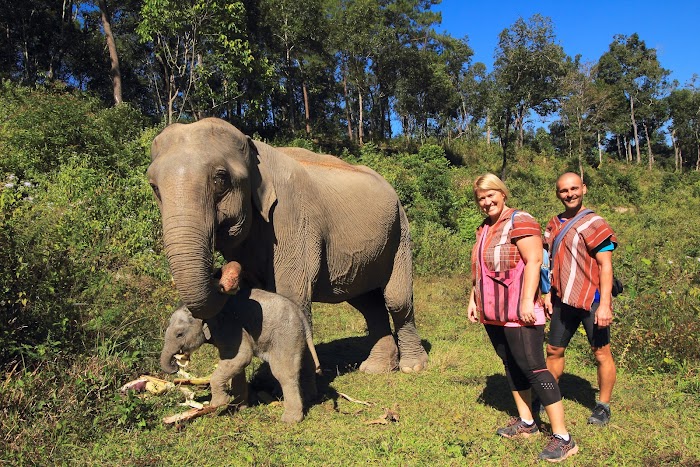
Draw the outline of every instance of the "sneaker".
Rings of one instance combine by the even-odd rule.
[[[603,405],[599,403],[595,407],[591,415],[588,419],[588,424],[598,425],[603,426],[608,424],[611,415],[610,408]]]
[[[551,437],[549,442],[539,456],[539,460],[546,460],[550,462],[560,462],[577,453],[579,448],[570,435],[569,441],[565,441],[560,436],[555,435]]]
[[[528,425],[519,417],[511,418],[506,427],[498,428],[497,434],[504,437],[509,438],[521,437],[526,438],[539,433],[538,425],[535,423]]]

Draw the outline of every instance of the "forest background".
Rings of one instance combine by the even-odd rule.
[[[638,34],[616,36],[595,64],[568,56],[558,44],[550,18],[540,15],[519,19],[500,33],[493,67],[473,62],[468,41],[437,32],[441,17],[431,9],[438,0],[256,0],[125,1],[57,2],[29,0],[11,3],[0,12],[0,178],[0,294],[0,365],[5,373],[0,385],[0,462],[18,458],[32,465],[48,456],[90,464],[90,458],[133,459],[136,446],[126,455],[112,444],[125,442],[118,432],[135,433],[141,443],[155,435],[166,446],[167,432],[153,427],[169,401],[118,395],[120,385],[141,373],[158,374],[157,357],[165,319],[178,300],[162,250],[159,215],[144,175],[153,137],[168,123],[218,115],[258,139],[325,152],[375,168],[393,184],[406,208],[413,229],[417,316],[423,337],[432,344],[430,373],[445,372],[470,390],[483,386],[485,379],[457,376],[476,371],[455,357],[466,342],[484,349],[484,359],[493,358],[476,327],[468,332],[464,315],[470,249],[481,217],[471,198],[471,180],[488,170],[506,178],[515,207],[529,210],[542,224],[560,208],[552,191],[557,175],[566,170],[582,173],[590,190],[586,202],[610,221],[621,240],[614,257],[615,271],[627,287],[616,303],[615,353],[627,384],[640,384],[655,398],[668,398],[664,411],[696,403],[700,392],[700,220],[700,96],[695,78],[680,87]],[[339,327],[328,308],[320,306],[314,326],[324,359],[337,358],[331,343],[365,332],[351,317]],[[510,452],[491,452],[477,441],[458,436],[440,445],[442,460],[510,459]],[[371,453],[379,459],[392,454],[397,464],[421,463],[411,448],[393,452],[386,433]],[[337,363],[351,388],[369,392],[374,383],[353,372],[356,356]],[[699,460],[700,446],[683,452],[664,437],[666,459],[692,465]],[[273,457],[272,464],[295,460],[330,465],[329,457],[292,448],[294,457]],[[264,463],[254,434],[247,431],[249,463]],[[147,451],[141,463],[157,464],[168,459]],[[270,429],[253,415],[247,424],[263,432]],[[547,128],[533,124],[539,115],[554,121]],[[427,381],[401,382],[416,389]],[[650,441],[638,432],[641,447]]]

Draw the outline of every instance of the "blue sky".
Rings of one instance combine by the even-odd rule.
[[[678,80],[682,87],[696,74],[700,75],[700,0],[672,0],[665,2],[645,0],[630,1],[608,0],[560,1],[510,0],[443,0],[434,10],[442,12],[442,25],[436,29],[459,38],[467,36],[469,45],[474,51],[473,62],[483,62],[491,70],[499,33],[504,29],[510,28],[520,16],[527,20],[535,13],[552,18],[556,39],[570,57],[581,53],[583,61],[595,62],[605,53],[616,34],[630,35],[636,32],[648,47],[656,49],[661,66],[671,71],[671,78]]]

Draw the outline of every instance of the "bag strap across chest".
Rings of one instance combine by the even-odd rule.
[[[553,260],[564,237],[570,228],[574,226],[578,221],[587,215],[595,212],[589,209],[584,209],[575,216],[568,221],[566,223],[556,236],[552,244],[552,250],[550,253],[550,258]]]

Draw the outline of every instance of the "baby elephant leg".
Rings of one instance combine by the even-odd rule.
[[[234,393],[234,403],[238,403],[247,404],[247,383],[245,379],[245,369],[251,362],[253,355],[253,349],[247,334],[242,340],[238,349],[219,348],[220,358],[219,364],[211,377],[212,406],[217,406],[228,405],[229,399],[226,389],[228,381],[232,379],[232,389]]]
[[[296,365],[276,365],[270,362],[270,368],[274,376],[280,384],[283,393],[284,403],[284,412],[281,418],[283,422],[292,424],[300,422],[304,417],[303,408],[303,404],[299,379],[300,377],[300,363],[298,359]]]

